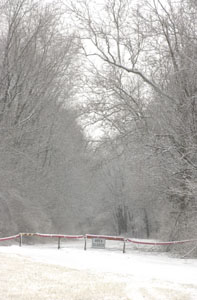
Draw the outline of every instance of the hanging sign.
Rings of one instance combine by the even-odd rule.
[[[92,248],[97,248],[104,249],[105,247],[105,239],[99,238],[93,238],[92,241]]]

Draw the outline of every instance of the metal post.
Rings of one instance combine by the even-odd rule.
[[[123,247],[123,255],[126,251],[126,242],[124,238]]]
[[[85,235],[84,240],[84,250],[88,249],[87,248],[87,237]]]
[[[58,238],[58,249],[60,249],[60,242],[61,238],[59,236]]]
[[[22,247],[22,233],[20,233],[19,242],[19,246]]]

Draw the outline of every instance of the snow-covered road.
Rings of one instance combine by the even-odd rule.
[[[44,265],[52,270],[54,266],[61,267],[58,274],[54,275],[54,279],[59,275],[61,279],[61,271],[63,266],[67,270],[76,270],[69,280],[75,283],[77,275],[78,280],[82,274],[87,277],[87,286],[98,283],[97,289],[104,285],[103,293],[98,293],[99,299],[94,292],[90,295],[86,291],[85,296],[79,294],[72,298],[72,295],[61,298],[56,297],[56,299],[72,299],[81,300],[90,299],[94,300],[115,299],[117,293],[117,299],[140,300],[144,299],[167,300],[175,299],[180,300],[197,300],[197,260],[171,258],[164,254],[155,254],[128,249],[126,255],[121,252],[121,245],[117,244],[113,247],[104,250],[98,249],[91,249],[90,244],[87,251],[83,251],[83,242],[64,243],[63,248],[57,251],[57,245],[51,244],[35,246],[24,245],[23,247],[14,246],[0,247],[1,264],[3,262],[3,258],[6,257],[6,261],[16,259],[18,264],[24,260],[28,260],[31,265],[30,269],[36,268],[37,264],[42,264],[42,275],[44,271]],[[110,296],[106,294],[107,286],[111,289],[114,289],[114,294]],[[9,299],[21,299],[19,298],[8,298]],[[0,273],[1,277],[6,275]],[[83,287],[86,282],[83,281]],[[26,298],[30,300],[35,298]],[[49,297],[45,299],[53,299]]]

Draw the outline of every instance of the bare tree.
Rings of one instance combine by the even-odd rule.
[[[115,132],[119,136],[125,136],[128,142],[133,134],[140,131],[144,137],[144,155],[148,154],[157,157],[162,176],[166,179],[164,196],[174,204],[175,222],[175,227],[184,229],[188,235],[186,225],[191,218],[187,216],[196,204],[195,187],[197,167],[196,146],[196,128],[197,124],[196,95],[196,6],[179,2],[175,2],[169,0],[165,3],[161,0],[134,2],[123,0],[108,0],[101,7],[86,1],[82,1],[79,5],[71,4],[70,9],[78,20],[79,28],[84,47],[84,53],[89,58],[91,71],[88,88],[91,100],[87,106],[88,115],[93,117],[92,121],[107,126],[109,132]],[[180,234],[173,231],[172,236]],[[194,230],[194,221],[191,226]]]
[[[68,113],[64,108],[73,97],[75,92],[78,74],[77,69],[78,42],[73,33],[68,31],[67,27],[62,27],[62,14],[58,6],[37,1],[24,0],[9,1],[1,1],[0,10],[0,89],[0,148],[1,174],[0,193],[2,198],[1,215],[3,219],[6,211],[11,215],[12,223],[7,226],[7,233],[12,225],[16,227],[11,230],[38,230],[39,226],[52,226],[51,212],[48,207],[55,196],[52,190],[51,177],[56,178],[54,184],[58,185],[60,169],[51,167],[53,163],[57,146],[54,136],[57,131],[57,123],[62,121],[62,109],[69,120],[66,125],[70,122],[74,128],[75,113],[72,124]],[[66,128],[61,127],[61,132],[64,136],[66,130],[72,135],[73,133]],[[68,146],[64,152],[72,152]],[[75,129],[74,134],[80,130]],[[51,193],[47,194],[49,189]]]

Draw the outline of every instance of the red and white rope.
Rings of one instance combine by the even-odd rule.
[[[16,234],[18,235],[9,236],[9,237],[0,238],[0,241],[3,241],[12,240],[20,237],[20,234]]]
[[[134,244],[149,245],[168,245],[181,244],[193,242],[197,242],[197,239],[184,240],[176,241],[170,241],[162,242],[164,241],[158,242],[154,242],[142,241],[134,240],[129,238],[125,240],[127,241],[125,242],[130,242]]]
[[[97,235],[92,234],[80,235],[73,235],[53,234],[33,233],[19,233],[19,234],[7,237],[1,238],[0,237],[0,242],[3,241],[11,240],[16,239],[22,236],[35,236],[42,237],[57,238],[76,239],[81,239],[85,238],[89,239],[98,238],[107,240],[120,241],[127,242],[135,244],[144,245],[151,245],[155,246],[160,245],[171,245],[188,243],[197,242],[197,239],[193,239],[174,241],[165,241],[167,242],[162,241],[154,242],[150,241],[137,240],[129,238],[125,238],[120,236]]]
[[[88,239],[98,238],[108,240],[120,241],[124,241],[125,239],[124,237],[116,236],[99,235],[98,235],[87,234],[84,236]]]
[[[33,234],[36,236],[43,237],[58,238],[62,238],[73,239],[79,239],[84,238],[84,235],[70,235],[54,234],[48,234],[37,233]]]

